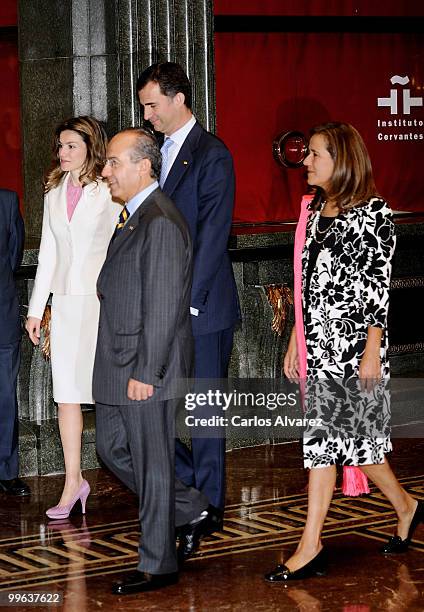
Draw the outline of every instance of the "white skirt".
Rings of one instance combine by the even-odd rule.
[[[90,404],[94,403],[92,392],[92,379],[97,337],[100,305],[97,295],[60,295],[54,294],[52,299],[51,334],[51,359],[54,401],[58,403],[79,403]]]

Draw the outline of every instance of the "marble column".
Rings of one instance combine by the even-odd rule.
[[[140,109],[135,90],[138,74],[152,63],[166,61],[176,61],[184,67],[191,81],[193,88],[193,108],[198,119],[207,130],[215,131],[215,92],[213,36],[213,4],[211,0],[124,0],[119,3],[117,26],[117,41],[120,77],[119,86],[119,117],[121,127],[141,124]]]

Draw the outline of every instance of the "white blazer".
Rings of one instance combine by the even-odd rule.
[[[69,222],[67,212],[67,186],[70,173],[66,173],[60,184],[45,195],[42,233],[39,251],[37,271],[27,315],[41,319],[50,293],[65,295],[87,295],[96,293],[96,282],[107,253],[107,249],[122,207],[111,199],[109,188],[100,180],[96,183],[91,183],[83,188],[83,193]]]

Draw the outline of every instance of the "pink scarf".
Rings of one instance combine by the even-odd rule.
[[[302,388],[301,389],[302,397],[304,394],[304,385],[307,373],[307,358],[306,343],[304,329],[302,303],[302,253],[306,237],[306,224],[311,211],[307,208],[314,197],[311,195],[306,195],[302,197],[300,215],[295,233],[294,250],[294,299],[295,321],[296,336],[299,365],[299,376]],[[343,471],[343,481],[342,490],[344,495],[351,496],[356,496],[366,493],[370,493],[367,479],[365,475],[358,467],[350,466],[344,466]]]

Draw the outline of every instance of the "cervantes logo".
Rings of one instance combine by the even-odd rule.
[[[424,123],[424,119],[415,117],[411,118],[412,111],[416,111],[419,108],[423,107],[423,97],[415,96],[411,96],[411,89],[407,86],[410,82],[409,76],[403,76],[395,75],[390,78],[391,84],[403,86],[403,89],[397,88],[391,88],[389,97],[379,97],[376,105],[380,108],[389,108],[391,116],[395,115],[398,117],[385,120],[377,119],[377,128],[381,130],[383,127],[385,131],[377,131],[377,140],[382,141],[409,141],[424,140],[424,135],[423,131]],[[399,128],[412,128],[408,131],[399,131]]]

